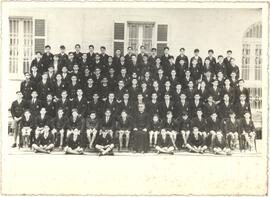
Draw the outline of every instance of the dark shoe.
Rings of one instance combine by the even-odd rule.
[[[12,146],[12,148],[15,148],[17,145],[15,142]]]

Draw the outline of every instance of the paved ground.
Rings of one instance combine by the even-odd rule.
[[[141,196],[143,194],[192,194],[203,195],[210,194],[214,195],[223,194],[252,194],[254,195],[265,194],[266,190],[266,158],[260,153],[235,153],[231,156],[219,156],[211,154],[204,154],[204,155],[181,152],[174,155],[158,155],[155,153],[139,154],[129,153],[115,153],[115,156],[98,157],[93,153],[87,153],[83,156],[79,155],[66,155],[61,152],[55,152],[51,154],[37,154],[27,151],[18,151],[18,149],[9,149],[9,154],[3,156],[3,192],[9,194],[95,194],[112,194],[116,195],[125,194],[136,194]],[[260,141],[257,144],[260,151]]]

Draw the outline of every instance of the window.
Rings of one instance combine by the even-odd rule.
[[[249,88],[250,94],[250,102],[251,108],[256,109],[261,109],[262,107],[262,88]]]
[[[261,23],[257,23],[252,25],[251,25],[244,34],[242,50],[242,78],[246,80],[261,80],[261,74],[262,58],[261,41],[262,31],[262,27]]]
[[[261,38],[262,36],[262,24],[260,23],[255,23],[248,28],[244,34],[243,42],[242,55],[242,78],[245,79],[250,91],[250,104],[253,111],[255,113],[261,110],[262,106],[262,88],[260,88],[262,81],[262,42]]]
[[[23,73],[27,71],[29,71],[29,67],[33,56],[33,23],[31,18],[10,18],[9,20],[10,34],[10,47],[9,68],[9,72],[12,74],[16,74]]]
[[[132,22],[128,22],[128,33],[129,37],[128,40],[128,45],[129,47],[130,45],[137,54],[141,45],[145,46],[147,52],[150,52],[152,47],[153,41],[153,33],[154,23],[150,23],[138,22],[140,23]]]
[[[10,17],[9,20],[9,69],[10,77],[16,79],[20,79],[23,75],[23,73],[29,71],[31,62],[34,57],[34,53],[37,51],[43,52],[45,43],[45,19],[37,19],[33,20],[32,18],[26,17]]]

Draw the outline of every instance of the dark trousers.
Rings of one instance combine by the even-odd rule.
[[[133,137],[132,136],[133,142],[133,150],[135,150],[137,152],[143,152],[141,151],[147,152],[148,146],[148,136],[149,138],[148,132],[145,132],[141,130],[143,129],[138,129],[140,130],[135,131],[132,133]]]

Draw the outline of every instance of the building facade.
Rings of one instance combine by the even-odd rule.
[[[261,121],[262,95],[262,68],[263,64],[262,59],[261,40],[262,36],[261,9],[177,9],[169,8],[165,9],[129,8],[125,9],[113,8],[62,8],[18,9],[20,8],[9,10],[9,75],[10,87],[14,91],[9,94],[10,103],[15,98],[15,90],[19,89],[20,82],[23,80],[23,73],[29,70],[30,64],[36,51],[43,51],[45,45],[49,44],[52,48],[52,53],[58,53],[60,44],[66,45],[67,51],[74,51],[74,45],[78,43],[82,45],[82,51],[88,51],[88,44],[93,44],[98,52],[100,46],[106,46],[108,54],[112,54],[118,48],[126,53],[127,46],[132,46],[137,52],[140,45],[144,45],[148,51],[153,47],[157,47],[159,56],[165,46],[169,46],[171,55],[177,56],[181,47],[185,47],[188,57],[192,57],[194,48],[200,49],[200,56],[205,59],[208,49],[213,49],[216,57],[221,54],[225,56],[228,49],[231,49],[237,64],[240,68],[241,76],[245,81],[250,90],[252,111],[256,118],[255,122],[259,125]]]

